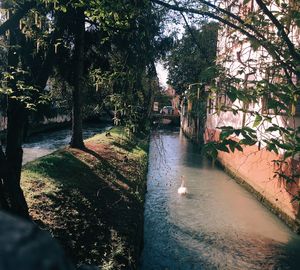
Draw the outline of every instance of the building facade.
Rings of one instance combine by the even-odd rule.
[[[293,156],[287,159],[283,158],[285,154],[284,149],[280,149],[278,154],[268,149],[266,141],[274,140],[280,142],[284,142],[284,135],[276,130],[272,132],[267,132],[272,127],[277,126],[296,130],[300,125],[299,105],[289,108],[293,113],[288,115],[284,110],[280,111],[270,109],[267,105],[270,101],[281,102],[276,95],[268,94],[260,94],[256,100],[230,97],[226,89],[234,86],[241,94],[246,91],[257,94],[258,89],[264,90],[262,82],[267,82],[276,87],[285,85],[285,74],[281,68],[275,66],[276,61],[267,50],[260,46],[255,46],[249,38],[226,26],[219,30],[218,45],[218,63],[224,70],[224,77],[219,77],[216,84],[220,85],[219,89],[209,94],[206,124],[204,138],[206,142],[213,141],[218,141],[221,131],[220,127],[229,126],[238,129],[249,127],[256,131],[257,143],[253,145],[243,146],[243,151],[218,152],[218,161],[233,175],[293,228],[299,231],[300,223],[300,211],[298,202],[300,187],[299,177],[293,177],[293,182],[288,182],[280,176],[279,170],[283,175],[300,175],[300,162],[298,156]],[[232,12],[245,20],[252,14],[260,11],[255,0],[249,1],[224,1],[222,7]],[[296,47],[300,45],[300,29],[292,22],[287,22],[285,26],[290,39]],[[282,12],[282,4],[288,3],[288,7],[298,8],[297,1],[270,1],[269,10],[275,14],[277,10]],[[270,23],[269,30],[270,38],[276,38],[276,30]],[[244,138],[241,134],[229,137],[238,142]],[[293,84],[297,85],[297,77],[290,73]],[[268,121],[263,121],[261,117],[268,119]],[[228,82],[223,78],[231,78]],[[275,162],[283,159],[285,162]]]

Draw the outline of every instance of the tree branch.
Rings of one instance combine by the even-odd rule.
[[[192,30],[188,23],[188,22],[183,12],[181,10],[180,12],[181,16],[182,16],[190,34],[195,43],[199,50],[201,50],[201,47]],[[178,2],[175,0],[173,0],[176,6],[179,7]]]
[[[265,3],[264,4],[262,0],[256,0],[257,3],[262,10],[264,14],[268,16],[268,17],[272,22],[278,30],[278,36],[280,36],[286,44],[289,50],[289,51],[295,61],[296,60],[300,65],[300,54],[296,52],[294,44],[292,43],[285,30],[284,27],[273,14],[268,8]]]
[[[256,42],[266,49],[270,54],[275,59],[280,62],[283,67],[288,70],[294,73],[298,73],[297,72],[293,63],[286,62],[281,59],[282,55],[280,49],[278,49],[262,35],[258,33],[258,38],[256,35],[258,30],[254,28],[250,25],[246,23],[239,17],[206,1],[200,0],[201,3],[206,4],[210,6],[224,14],[229,16],[234,19],[242,25],[240,26],[235,23],[223,18],[220,16],[208,11],[203,11],[193,8],[189,8],[181,7],[169,4],[159,0],[149,0],[152,2],[165,7],[172,10],[182,12],[188,13],[197,14],[201,16],[206,16],[214,19],[224,24],[229,26],[229,27],[238,31],[244,35],[250,40],[252,40]],[[249,32],[252,31],[253,33]]]

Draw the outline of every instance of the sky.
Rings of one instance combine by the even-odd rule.
[[[184,32],[184,26],[185,24],[183,19],[179,16],[176,21],[171,20],[167,21],[164,30],[164,35],[167,36],[176,33],[177,39],[181,39]],[[164,68],[163,63],[159,61],[155,63],[156,68],[160,84],[163,88],[167,86],[167,82],[168,70]],[[170,11],[170,16],[167,18],[172,18],[173,14],[173,11]]]
[[[159,80],[161,86],[166,87],[167,85],[167,81],[168,71],[164,68],[162,63],[160,62],[158,62],[154,65],[156,65],[156,68]]]

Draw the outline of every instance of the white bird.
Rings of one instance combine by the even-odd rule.
[[[184,176],[181,176],[181,185],[178,189],[178,194],[182,195],[186,195],[187,193],[187,188],[185,186]]]

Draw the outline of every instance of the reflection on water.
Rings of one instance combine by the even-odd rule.
[[[188,140],[177,132],[160,132],[159,136],[154,133],[151,141],[148,180],[148,189],[145,208],[144,249],[141,260],[141,269],[167,269],[171,270],[182,269],[282,269],[300,269],[300,237],[293,233],[279,220],[246,191],[232,180],[228,175],[218,168],[212,168],[211,165]],[[189,192],[188,196],[181,196],[177,194],[181,175],[185,175],[186,183]]]
[[[66,146],[70,143],[71,139],[71,129],[65,129],[63,130],[55,131],[51,132],[43,133],[30,137],[27,143],[23,144],[23,148],[24,152],[23,157],[23,164],[26,164],[28,162],[51,153],[58,149]],[[109,126],[99,125],[91,125],[84,126],[83,131],[83,135],[84,139],[94,136],[94,135],[110,128]]]

